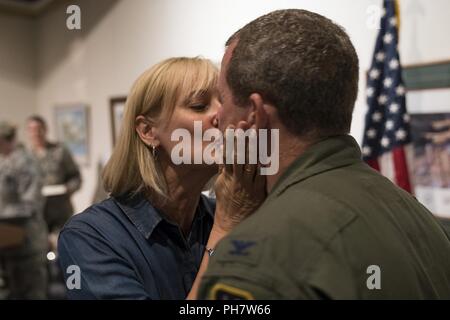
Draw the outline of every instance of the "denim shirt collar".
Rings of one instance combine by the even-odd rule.
[[[142,193],[129,197],[124,196],[122,197],[114,198],[115,202],[121,209],[133,224],[143,235],[147,239],[149,239],[153,232],[160,222],[164,220],[171,224],[174,224],[168,220],[165,215],[153,206],[145,197]],[[213,200],[209,199],[204,195],[202,194],[197,208],[193,223],[197,220],[202,220],[206,215],[212,219],[214,219],[214,207]]]

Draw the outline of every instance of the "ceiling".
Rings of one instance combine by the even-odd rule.
[[[0,0],[0,12],[20,14],[23,15],[37,15],[43,11],[50,3],[55,0]]]

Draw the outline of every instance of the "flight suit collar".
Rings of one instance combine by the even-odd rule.
[[[269,196],[278,196],[285,191],[288,187],[311,177],[329,170],[350,165],[362,161],[361,152],[359,146],[353,137],[349,135],[340,135],[323,140],[311,146],[292,163],[277,182]]]

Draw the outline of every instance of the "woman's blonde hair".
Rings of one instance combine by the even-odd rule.
[[[134,84],[126,101],[125,110],[119,138],[111,156],[103,172],[104,189],[113,196],[129,195],[137,193],[146,188],[166,198],[169,197],[165,178],[156,160],[152,154],[152,150],[141,140],[136,131],[135,120],[140,115],[146,116],[153,123],[160,121],[169,121],[176,106],[184,103],[194,95],[214,90],[216,85],[218,70],[210,60],[197,57],[193,58],[180,57],[165,60],[155,65],[141,75]]]

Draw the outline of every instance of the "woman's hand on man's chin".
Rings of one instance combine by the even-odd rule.
[[[215,191],[217,200],[215,220],[213,229],[217,232],[226,234],[245,218],[254,213],[266,198],[266,181],[265,176],[260,175],[259,164],[249,164],[249,150],[253,150],[249,146],[250,139],[245,139],[246,164],[237,164],[237,140],[234,136],[234,146],[235,156],[233,164],[227,164],[224,158],[224,165],[220,166],[218,176],[215,185]],[[244,129],[242,130],[254,129],[256,135],[256,127],[250,127],[247,122],[241,121],[236,128],[230,125],[227,129]],[[223,153],[225,158],[226,153],[225,149]],[[227,145],[225,140],[224,146]]]

